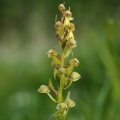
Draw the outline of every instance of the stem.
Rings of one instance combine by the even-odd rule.
[[[63,87],[61,83],[61,82],[60,80],[60,85],[58,87],[58,103],[61,103],[63,101],[62,90],[63,92]],[[64,65],[64,52],[62,50],[62,68]]]
[[[60,118],[58,117],[56,117],[56,120],[60,120]]]
[[[62,89],[61,83],[59,87],[58,85],[58,103],[61,103],[63,99],[62,93],[63,87]]]
[[[64,52],[62,50],[62,68],[64,65]]]
[[[48,92],[47,94],[49,97],[53,102],[57,102]]]
[[[67,87],[63,88],[66,89],[69,87],[71,86],[69,85],[71,85],[73,81],[70,81],[70,82]]]

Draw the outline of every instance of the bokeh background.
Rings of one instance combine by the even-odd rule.
[[[58,20],[60,19],[60,15],[58,9],[57,10],[59,4],[66,2],[65,6],[68,8],[70,7],[73,14],[74,19],[73,23],[74,23],[76,27],[76,31],[74,33],[75,39],[77,42],[77,47],[73,49],[74,56],[78,58],[81,62],[80,66],[74,69],[76,71],[80,73],[82,77],[79,81],[75,82],[71,87],[64,92],[64,97],[70,89],[71,93],[71,98],[76,102],[76,106],[70,110],[67,120],[120,120],[120,1],[118,0],[60,0],[62,1],[55,0],[0,0],[0,120],[48,120],[49,116],[57,110],[55,110],[56,104],[49,99],[47,95],[43,94],[39,94],[37,90],[41,84],[48,84],[48,79],[50,78],[54,81],[54,85],[58,84],[53,78],[53,70],[51,67],[51,59],[46,58],[46,54],[49,49],[53,48],[58,45],[58,41],[55,35],[54,22],[55,24],[55,15],[58,15]],[[60,48],[55,48],[59,51]]]

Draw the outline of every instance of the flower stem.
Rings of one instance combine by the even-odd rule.
[[[60,120],[60,118],[58,117],[56,117],[56,120]]]
[[[57,102],[48,92],[47,94],[49,97],[53,102]]]
[[[62,90],[63,92],[63,87],[61,83],[61,82],[60,80],[60,85],[58,87],[58,103],[61,103],[63,101]],[[62,50],[62,68],[64,65],[64,52]]]
[[[62,51],[62,68],[64,65],[64,51]]]
[[[61,85],[59,86],[58,87],[58,103],[61,103],[63,99],[62,92],[63,89]]]

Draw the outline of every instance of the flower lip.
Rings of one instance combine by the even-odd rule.
[[[57,105],[56,108],[56,109],[61,110],[59,109],[63,110],[67,108],[67,104],[65,103],[61,103]]]
[[[75,102],[70,99],[68,99],[67,104],[68,107],[74,107],[75,106]]]

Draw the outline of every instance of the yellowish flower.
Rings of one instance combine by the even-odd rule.
[[[66,12],[66,8],[65,8],[64,4],[60,4],[58,7],[59,10],[61,14],[61,21],[65,20],[64,19],[64,13]]]
[[[74,39],[70,39],[66,41],[66,45],[64,49],[65,57],[65,58],[69,56],[72,50],[72,48],[76,47],[77,43]]]
[[[70,24],[70,20],[73,20],[72,14],[68,9],[65,13],[64,11],[64,16],[63,14],[64,18],[62,22],[64,26],[66,26]]]
[[[66,69],[62,67],[60,67],[57,71],[57,75],[60,77],[65,74]]]
[[[58,54],[55,50],[51,49],[47,52],[48,59],[49,58],[53,56],[57,56]]]
[[[73,23],[70,23],[70,24],[65,27],[65,28],[67,31],[65,38],[65,40],[67,40],[71,38],[74,39],[73,31],[75,30],[75,27]]]
[[[76,58],[74,58],[69,61],[69,65],[78,66],[80,63],[78,59]]]
[[[62,42],[64,35],[64,28],[60,21],[57,21],[54,26],[56,30],[56,36],[60,41],[60,46],[62,46]]]
[[[77,58],[74,58],[70,60],[66,66],[64,66],[66,69],[66,74],[70,75],[69,74],[73,71],[74,66],[76,66],[77,67],[80,63]]]
[[[66,103],[61,103],[57,105],[56,108],[58,110],[63,110],[67,109],[67,107]]]
[[[60,4],[58,7],[59,11],[62,12],[66,10],[65,6],[63,5],[65,4]]]
[[[40,93],[49,93],[50,91],[48,87],[49,86],[43,85],[41,85],[39,89],[37,91]]]
[[[50,49],[47,53],[48,58],[52,57],[53,63],[54,61],[54,63],[56,67],[58,63],[59,64],[61,65],[61,58],[58,54],[57,51],[56,51],[52,49]]]
[[[77,43],[74,39],[70,38],[72,39],[67,40],[66,45],[66,47],[71,48],[72,48],[76,47]]]
[[[81,75],[80,74],[76,72],[72,72],[69,77],[69,80],[72,81],[76,81],[80,79],[81,77]]]

